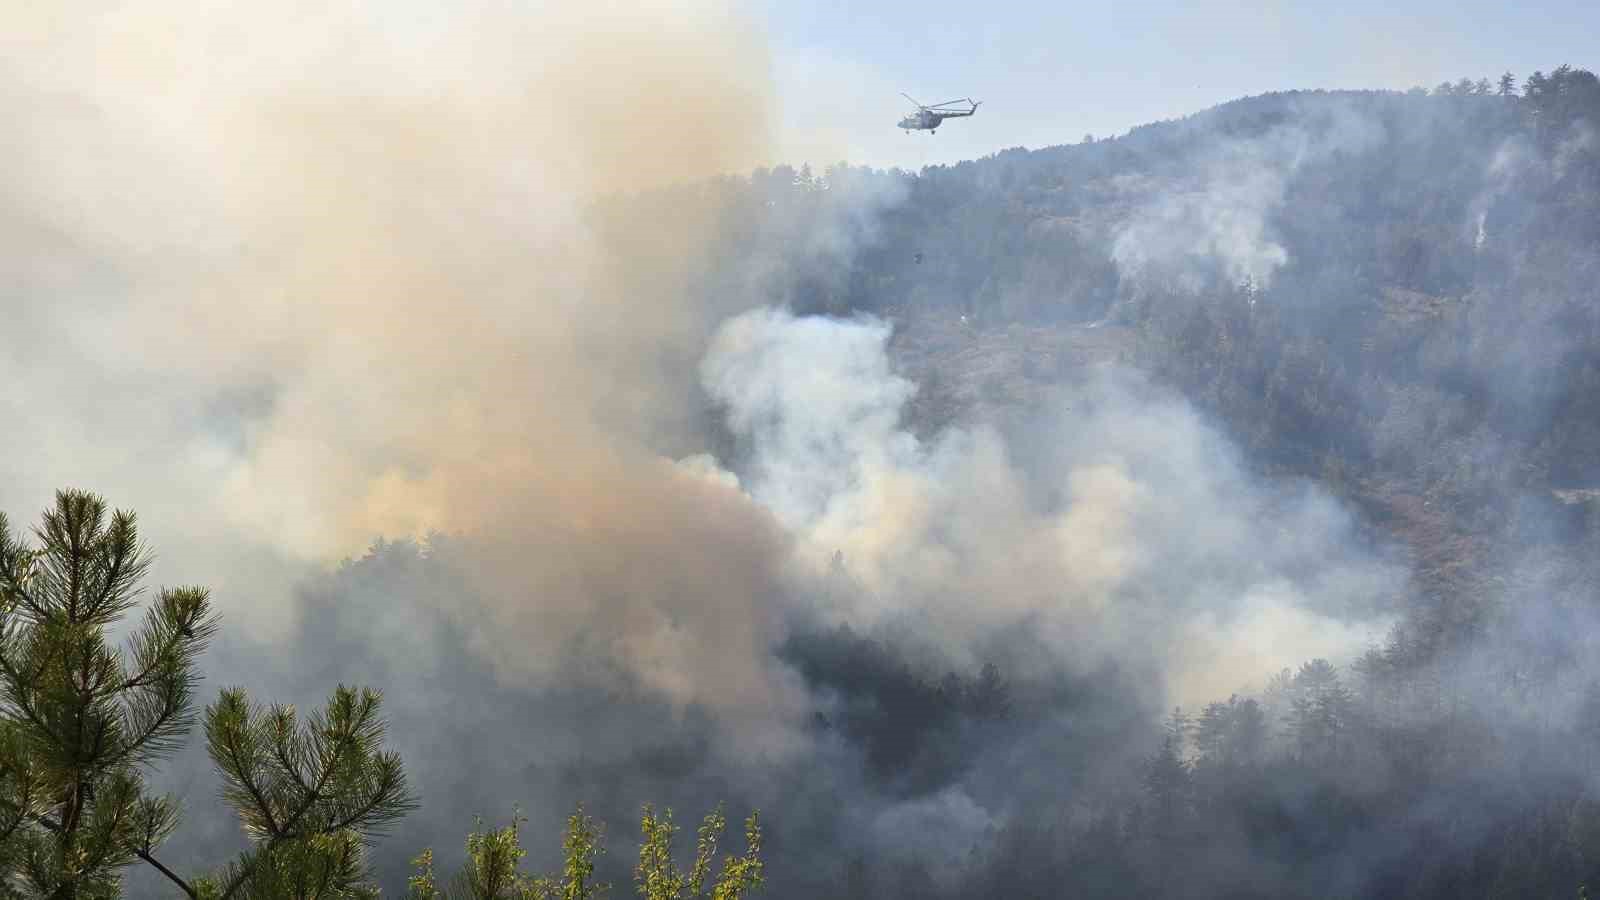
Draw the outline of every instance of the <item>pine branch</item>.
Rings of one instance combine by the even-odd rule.
[[[110,562],[102,576],[105,580],[97,597],[86,612],[86,618],[95,621],[119,616],[133,602],[134,594],[127,590],[128,585],[135,583],[147,573],[150,561],[138,539],[136,517],[132,512],[118,511],[113,516],[111,527],[103,539],[105,552],[110,555]]]
[[[113,779],[107,789],[98,793],[93,799],[88,826],[89,841],[85,853],[85,869],[93,871],[125,863],[132,850],[127,832],[134,817],[142,787],[140,779],[134,774],[125,772]]]
[[[173,591],[163,591],[157,605],[147,614],[146,622],[134,639],[134,655],[141,669],[138,674],[126,680],[117,690],[125,691],[144,686],[159,672],[183,671],[188,668],[205,648],[217,630],[216,620],[209,614],[209,593],[200,587]]]
[[[67,741],[46,724],[38,712],[35,704],[29,702],[27,684],[37,684],[49,662],[41,663],[40,670],[33,678],[25,682],[21,680],[21,676],[10,664],[3,654],[0,654],[0,674],[3,674],[7,682],[9,698],[30,725],[34,726],[59,749],[66,750]]]
[[[316,890],[310,894],[312,898],[319,898],[322,896],[322,892],[327,889],[334,870],[332,866],[326,866],[322,869]],[[342,857],[338,862],[342,865],[345,861]]]
[[[211,895],[221,898],[240,898],[244,900],[278,900],[286,896],[313,898],[330,891],[335,896],[370,896],[375,894],[358,883],[367,875],[362,856],[361,842],[351,834],[328,833],[322,835],[271,842],[241,856],[240,860],[229,867],[222,888]]]
[[[192,728],[194,717],[189,704],[198,678],[194,673],[194,662],[216,631],[215,618],[209,615],[209,594],[202,588],[187,588],[162,592],[133,641],[133,654],[140,670],[135,676],[122,678],[113,695],[126,695],[123,718],[128,736],[112,761],[134,760],[147,763],[154,756],[170,751],[178,740]]]
[[[0,751],[0,777],[7,781],[16,781],[12,788],[15,794],[15,800],[10,797],[0,798],[0,804],[10,809],[11,820],[0,830],[0,847],[4,845],[18,829],[34,815],[34,809],[36,785],[25,760],[19,764],[15,759],[14,734],[8,732],[5,737],[5,746]]]
[[[228,782],[225,795],[240,811],[249,826],[252,820],[242,807],[250,806],[260,814],[258,823],[270,838],[278,838],[283,834],[264,791],[255,781],[254,774],[257,768],[255,754],[245,742],[245,734],[251,730],[250,711],[243,690],[232,689],[223,691],[217,703],[208,709],[206,720],[208,751]]]
[[[314,736],[333,731],[335,738],[331,752],[324,752],[320,774],[304,805],[296,815],[296,821],[323,799],[329,800],[328,822],[309,833],[314,834],[353,828],[369,836],[379,833],[389,823],[415,808],[415,802],[406,795],[404,773],[398,756],[393,754],[371,754],[367,748],[381,740],[385,724],[376,715],[381,696],[375,691],[363,691],[358,701],[354,690],[341,686],[330,703],[329,727],[314,729]],[[330,783],[334,788],[331,795],[326,795]],[[336,777],[345,783],[335,783]]]
[[[0,601],[8,606],[2,611],[8,615],[18,603],[25,608],[29,616],[35,619],[43,619],[47,615],[42,605],[26,587],[34,576],[39,553],[16,539],[4,514],[0,512]]]
[[[252,853],[248,853],[241,857],[240,861],[232,866],[234,873],[228,878],[225,886],[217,895],[218,900],[229,900],[246,882],[267,851],[265,847]]]
[[[379,774],[369,799],[334,823],[331,830],[337,831],[352,828],[370,834],[414,808],[416,804],[404,795],[404,775],[400,768],[399,757],[391,756],[380,757],[377,763]]]
[[[120,747],[108,761],[108,766],[128,761],[142,762],[171,749],[191,727],[194,717],[186,710],[188,693],[158,696],[153,703],[131,703],[125,713],[129,737],[122,741]]]
[[[139,849],[134,851],[136,856],[150,865],[180,888],[192,900],[198,900],[199,896],[196,888],[168,868],[146,850]]]
[[[95,517],[96,498],[84,495],[70,495],[64,492],[57,492],[57,510],[46,514],[44,531],[40,536],[45,539],[48,566],[55,569],[58,579],[66,581],[65,607],[68,621],[76,621],[81,587],[84,550],[79,524],[86,516]]]
[[[274,707],[264,715],[249,705],[242,691],[227,691],[207,712],[206,727],[212,755],[230,782],[229,800],[239,806],[246,821],[264,820],[265,839],[253,854],[243,857],[230,871],[219,897],[228,900],[243,890],[254,897],[254,879],[271,877],[260,867],[276,865],[281,853],[300,854],[334,846],[337,858],[354,865],[361,835],[372,835],[416,806],[406,792],[404,773],[397,755],[370,752],[381,738],[384,725],[377,715],[379,694],[339,686],[324,711],[313,713],[304,735],[296,728],[292,708]],[[342,884],[358,876],[335,868],[336,881]],[[311,772],[305,772],[305,761],[316,760]],[[278,786],[269,790],[267,777]]]
[[[294,814],[286,827],[286,831],[298,824],[299,820],[322,799],[322,793],[335,774],[349,745],[355,741],[354,730],[345,730],[335,742],[331,757],[324,761],[315,786],[307,791],[299,808]]]
[[[270,713],[270,727],[272,731],[272,742],[273,752],[281,770],[286,773],[300,790],[308,796],[317,793],[307,782],[301,771],[304,760],[293,758],[297,756],[294,738],[296,733],[294,712],[292,708],[275,706]]]

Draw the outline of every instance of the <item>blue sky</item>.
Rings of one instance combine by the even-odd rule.
[[[1404,88],[1466,77],[1494,77],[1508,69],[1519,77],[1566,62],[1589,69],[1599,67],[1600,5],[1567,0],[1526,6],[1486,2],[1373,2],[1320,3],[1141,0],[1091,4],[1028,2],[1024,0],[817,0],[813,2],[753,0],[767,30],[782,110],[783,155],[816,163],[840,159],[879,166],[923,164],[977,157],[1013,146],[1039,147],[1125,132],[1137,124],[1186,114],[1241,96],[1294,88]],[[986,102],[977,118],[948,123],[936,136],[905,134],[892,126],[907,107],[900,90],[929,103],[967,95]]]

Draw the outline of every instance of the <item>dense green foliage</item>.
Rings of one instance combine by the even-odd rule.
[[[343,688],[301,728],[293,708],[254,709],[241,690],[227,690],[205,711],[204,726],[211,758],[226,780],[225,800],[237,811],[254,847],[215,876],[185,880],[155,857],[179,822],[176,801],[146,792],[145,771],[176,746],[193,725],[194,661],[218,628],[206,590],[194,587],[160,591],[126,652],[113,647],[105,632],[135,606],[149,560],[130,512],[110,512],[102,499],[82,491],[62,491],[36,530],[37,548],[14,533],[0,515],[0,806],[0,890],[10,897],[105,898],[119,896],[122,869],[141,860],[156,868],[190,898],[370,897],[363,857],[366,840],[413,808],[399,757],[384,751],[378,694]]]
[[[0,715],[0,773],[6,819],[0,851],[5,881],[20,895],[46,897],[108,897],[117,894],[118,870],[140,856],[148,856],[177,823],[172,801],[146,794],[141,770],[183,735],[192,722],[193,660],[216,630],[206,591],[194,587],[160,592],[125,655],[106,641],[105,630],[137,603],[137,584],[149,566],[131,513],[109,514],[97,497],[62,492],[36,532],[41,545],[36,549],[12,533],[3,515],[0,519],[0,671],[4,692]]]
[[[335,897],[368,895],[363,855],[365,839],[377,835],[414,808],[399,755],[381,750],[385,725],[378,715],[379,695],[340,686],[326,705],[302,726],[293,707],[254,708],[242,690],[226,690],[206,712],[205,731],[209,754],[223,776],[223,797],[236,811],[256,847],[220,874],[197,885],[201,897]]]
[[[679,828],[673,822],[670,808],[659,815],[646,805],[641,822],[642,839],[635,876],[639,894],[647,900],[739,900],[762,885],[764,868],[760,856],[762,834],[758,814],[752,813],[745,823],[746,851],[741,855],[724,857],[720,870],[712,880],[719,840],[727,822],[719,809],[708,815],[698,830],[694,861],[688,872],[680,871],[673,859],[673,837]]]

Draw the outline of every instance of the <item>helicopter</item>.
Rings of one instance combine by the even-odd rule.
[[[917,107],[917,111],[900,120],[898,125],[908,133],[912,130],[926,130],[933,134],[945,118],[968,117],[974,115],[981,101],[975,102],[970,99],[953,100],[929,106],[921,104],[909,95],[901,93]],[[968,104],[965,110],[949,108],[960,103]]]

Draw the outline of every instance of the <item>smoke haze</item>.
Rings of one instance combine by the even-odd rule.
[[[646,443],[679,427],[691,378],[664,377],[717,312],[683,289],[717,216],[715,201],[676,204],[671,226],[619,219],[600,202],[608,195],[749,167],[764,158],[768,112],[761,44],[729,7],[642,4],[580,15],[562,3],[524,9],[484,2],[422,17],[385,4],[296,5],[244,14],[204,3],[158,6],[51,5],[49,12],[8,12],[4,110],[18,137],[5,151],[6,241],[27,251],[8,256],[14,327],[6,329],[8,378],[18,416],[9,455],[25,467],[7,487],[7,503],[32,503],[20,485],[90,483],[142,510],[157,533],[191,523],[162,544],[225,543],[296,561],[335,559],[378,535],[510,526],[515,508],[547,507],[573,531],[596,530],[644,490],[694,506],[705,489],[660,478]],[[280,595],[230,612],[269,621],[291,612]],[[237,592],[220,562],[203,571],[224,597]]]
[[[5,323],[0,333],[0,506],[26,522],[56,487],[83,486],[138,512],[159,559],[152,582],[209,584],[225,619],[207,685],[244,684],[256,697],[312,704],[339,680],[383,689],[395,739],[424,803],[375,857],[387,887],[423,845],[452,862],[471,817],[529,809],[541,841],[579,800],[611,822],[618,859],[628,819],[644,801],[678,805],[684,820],[716,802],[771,808],[778,897],[831,886],[850,852],[917,870],[952,892],[1004,850],[1017,823],[1081,817],[1128,786],[1163,710],[1262,689],[1272,675],[1314,657],[1348,662],[1388,633],[1411,586],[1404,558],[1358,514],[1310,480],[1266,476],[1214,421],[1149,374],[1113,362],[1050,375],[1046,392],[1012,415],[913,421],[928,392],[895,357],[890,319],[807,310],[858,288],[851,265],[881,248],[919,182],[833,172],[808,189],[810,208],[747,212],[724,176],[773,163],[779,109],[761,28],[731,2],[633,2],[577,11],[576,4],[289,3],[245,11],[198,2],[114,5],[73,1],[0,15],[0,212]],[[1384,123],[1329,104],[1258,136],[1210,140],[1180,184],[1163,171],[1119,183],[1120,218],[1082,227],[1129,290],[1171,281],[1193,292],[1219,278],[1269,288],[1298,262],[1276,224],[1304,167],[1369,151],[1393,137]],[[194,746],[164,776],[189,809],[178,863],[216,863],[239,842]],[[1532,151],[1507,143],[1462,226],[1481,245],[1498,233],[1494,210]],[[1594,131],[1572,137],[1567,156],[1593,152]]]
[[[872,318],[846,322],[762,309],[732,319],[714,336],[702,370],[709,393],[728,408],[728,427],[751,449],[741,483],[800,540],[797,551],[811,570],[821,574],[839,552],[846,586],[835,585],[831,624],[909,629],[963,669],[983,664],[971,654],[1024,623],[1047,642],[1053,660],[1175,659],[1166,688],[1186,704],[1237,690],[1299,659],[1349,654],[1374,638],[1371,599],[1399,591],[1400,573],[1360,546],[1347,513],[1310,487],[1258,488],[1225,440],[1205,426],[1186,404],[1117,369],[1091,372],[1082,383],[1068,384],[1012,438],[1047,447],[1030,455],[1036,472],[1021,469],[996,427],[950,428],[925,443],[900,425],[915,385],[893,372],[886,348],[890,327]]]

